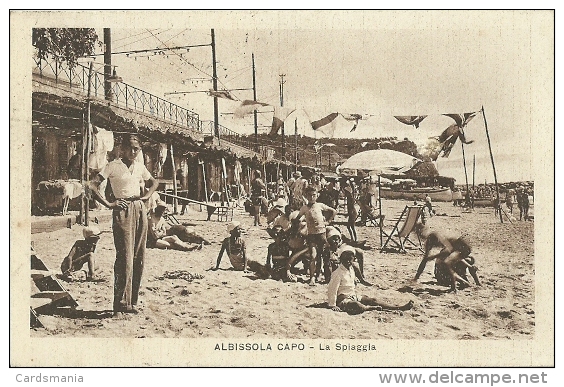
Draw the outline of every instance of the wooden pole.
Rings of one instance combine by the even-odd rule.
[[[500,210],[501,208],[501,200],[499,192],[499,188],[498,184],[496,171],[495,166],[494,159],[491,147],[491,142],[487,125],[487,121],[486,120],[484,107],[482,105],[482,109],[481,109],[484,122],[485,128],[488,144],[489,151],[493,169],[494,179],[496,189],[496,193],[498,200],[498,204]],[[499,211],[499,215],[501,223],[503,223],[503,218],[501,212],[502,211]]]
[[[258,130],[257,113],[256,108],[253,112],[254,122],[254,144],[255,152],[259,152],[258,143]],[[255,66],[254,53],[252,53],[252,70],[253,92],[253,98],[255,102],[257,100],[256,89],[256,73]]]
[[[463,159],[464,171],[465,173],[466,189],[467,194],[469,194],[469,186],[467,172],[466,162],[465,157],[464,144],[461,140],[462,151]]]
[[[382,176],[378,175],[378,192],[379,198],[378,196],[379,206],[379,218],[380,238],[380,245],[382,248],[383,240],[383,226],[382,211],[381,192],[381,177]]]
[[[173,149],[173,145],[171,143],[170,145],[170,155],[173,173],[173,193],[176,197],[178,193],[177,188],[176,169],[175,164]],[[177,214],[178,212],[178,202],[176,198],[173,198],[173,214]]]
[[[475,186],[475,168],[476,166],[475,161],[476,163],[475,153],[473,156],[473,168],[472,183],[473,189]]]
[[[296,167],[297,169],[298,161],[298,134],[297,117],[295,120],[295,147],[294,145],[295,151],[295,161]]]
[[[216,57],[215,36],[214,29],[211,29],[211,37],[212,59],[212,69],[213,73],[212,75],[213,79],[212,80],[213,90],[217,92],[217,78]],[[214,96],[214,128],[214,135],[220,140],[219,123],[218,96]]]
[[[91,95],[91,81],[93,69],[93,62],[90,62],[88,75],[87,96],[86,126],[83,131],[82,142],[82,150],[81,167],[83,191],[82,195],[80,220],[82,225],[88,226],[89,220],[89,200],[88,196],[89,182],[89,167],[88,162],[90,147],[90,129],[91,121],[90,117],[91,103],[90,99]]]
[[[209,199],[208,194],[206,176],[205,167],[205,163],[199,160],[199,162],[202,166],[203,177],[205,196],[205,200],[207,203]]]

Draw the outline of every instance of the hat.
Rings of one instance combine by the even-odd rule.
[[[297,171],[294,173],[295,177],[301,177],[302,175],[300,171]]]
[[[157,209],[158,207],[162,207],[166,208],[167,206],[166,202],[165,202],[160,199],[159,199],[155,202]]]
[[[237,221],[233,221],[227,225],[227,231],[230,233],[234,230],[238,228],[241,228],[241,223]]]
[[[299,213],[299,212],[300,211],[296,210],[292,212],[291,212],[289,216],[289,221],[293,221],[294,220],[298,217]]]
[[[330,226],[326,227],[326,238],[329,239],[332,237],[337,236],[341,237],[341,233],[334,227],[333,226]]]
[[[102,233],[101,232],[98,227],[94,226],[90,226],[88,227],[84,227],[83,230],[83,235],[84,239],[87,239],[93,237],[100,237],[98,236]]]
[[[356,254],[356,250],[352,247],[347,245],[342,248],[340,252],[340,258],[341,258],[345,255],[351,255],[354,257]]]
[[[273,238],[279,237],[283,230],[283,227],[279,225],[275,225],[274,227],[267,229],[267,233]]]
[[[282,208],[286,207],[287,203],[285,199],[283,198],[278,198],[274,204],[274,207],[282,207]]]

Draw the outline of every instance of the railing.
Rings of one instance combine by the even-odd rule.
[[[112,101],[120,106],[150,114],[160,119],[180,125],[192,130],[201,131],[202,126],[197,113],[167,101],[154,95],[122,82],[111,82],[111,89]],[[72,89],[79,90],[86,93],[88,89],[89,68],[81,64],[77,64],[71,71],[66,65],[60,66],[59,62],[55,59],[43,60],[35,59],[36,67],[32,70],[41,77],[54,78],[56,83],[65,85]],[[104,79],[104,74],[93,70],[90,81],[90,92],[92,97],[105,98]]]
[[[254,138],[251,136],[244,136],[220,124],[219,123],[218,128],[220,142],[224,140],[251,150],[262,155],[265,160],[273,159],[281,156],[276,151],[276,147],[262,143],[255,144]],[[201,125],[201,132],[210,134],[215,136],[214,123],[213,121],[200,121]]]

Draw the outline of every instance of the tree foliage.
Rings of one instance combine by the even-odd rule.
[[[93,28],[34,28],[32,32],[32,44],[37,49],[36,56],[40,59],[45,59],[49,57],[57,58],[60,64],[66,63],[71,69],[77,64],[78,58],[94,54],[95,52],[95,46],[97,42],[101,44],[98,40],[98,36]]]

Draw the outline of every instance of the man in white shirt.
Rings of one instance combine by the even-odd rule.
[[[355,291],[355,272],[352,265],[355,259],[354,251],[347,249],[342,252],[340,259],[341,265],[332,273],[328,288],[328,306],[334,311],[340,312],[344,311],[350,314],[358,314],[365,311],[376,310],[407,310],[412,308],[413,304],[411,300],[406,304],[397,306],[388,304],[377,300],[377,299],[363,295],[357,295]]]
[[[141,140],[135,135],[129,135],[122,140],[122,157],[116,159],[104,166],[100,172],[91,182],[91,189],[95,199],[107,207],[113,209],[113,229],[114,243],[116,250],[116,260],[114,266],[114,297],[113,306],[114,312],[118,315],[122,313],[138,313],[136,308],[143,268],[148,227],[147,210],[145,204],[157,188],[157,182],[143,164],[135,160],[141,149]],[[116,201],[110,202],[99,191],[100,184],[106,179],[110,182]],[[144,187],[149,189],[144,193]]]

